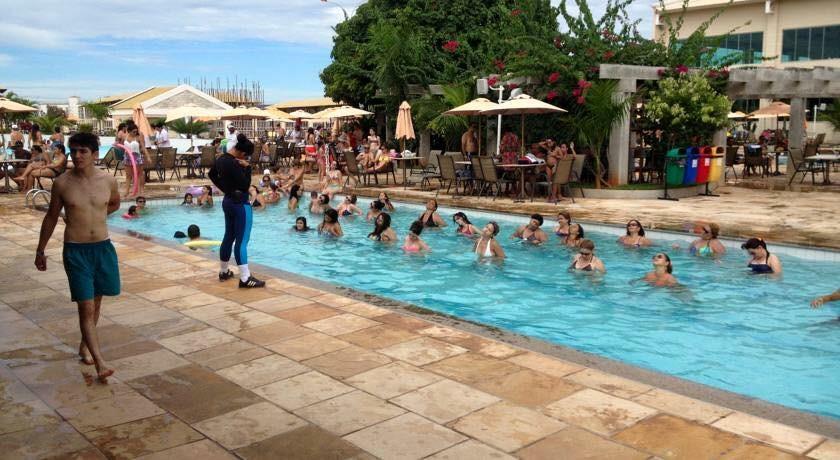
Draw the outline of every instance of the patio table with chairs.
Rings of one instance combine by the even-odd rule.
[[[392,159],[402,166],[403,185],[405,190],[409,184],[407,177],[407,170],[411,163],[418,162],[422,159],[418,156],[403,156],[394,158]]]
[[[176,153],[177,162],[176,163],[176,167],[185,166],[187,171],[184,177],[187,178],[197,178],[200,176],[195,172],[196,160],[200,158],[202,154],[199,152],[185,152],[181,153]]]
[[[805,161],[812,163],[816,163],[822,169],[823,175],[823,185],[831,185],[830,176],[830,169],[831,164],[840,162],[840,154],[834,153],[820,153],[818,154],[805,157]]]

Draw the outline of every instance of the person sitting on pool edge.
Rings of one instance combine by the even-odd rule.
[[[643,280],[655,286],[673,286],[678,284],[676,278],[672,275],[673,267],[670,259],[668,255],[664,253],[657,253],[652,257],[652,262],[654,270],[648,273],[644,276]]]
[[[324,234],[336,237],[340,237],[343,236],[343,231],[339,222],[338,221],[338,213],[335,209],[329,208],[324,211],[324,215],[322,223],[318,227],[318,231],[320,234]]]
[[[420,238],[420,234],[422,233],[424,226],[423,222],[419,221],[415,221],[411,224],[409,232],[402,248],[405,252],[412,253],[419,253],[425,251],[430,251],[430,247]]]
[[[472,224],[464,212],[458,212],[453,215],[453,220],[458,226],[455,233],[462,235],[470,237],[476,237],[480,236],[481,232],[476,226]]]
[[[437,212],[438,206],[436,199],[431,199],[427,201],[425,211],[420,215],[419,221],[426,227],[444,227],[447,225]]]
[[[493,221],[489,221],[482,230],[480,238],[476,242],[474,249],[474,253],[480,258],[493,258],[493,257],[502,259],[506,257],[505,253],[501,246],[495,238],[498,234],[500,229],[498,224]]]
[[[598,257],[594,255],[595,246],[593,241],[584,238],[579,245],[579,252],[573,259],[569,269],[575,271],[588,271],[605,273],[606,271],[604,264]]]
[[[382,212],[385,206],[385,204],[379,200],[375,200],[370,203],[370,209],[366,216],[366,221],[374,221]]]
[[[528,224],[520,226],[511,236],[512,239],[520,239],[524,242],[532,244],[540,244],[546,242],[548,239],[547,234],[540,228],[543,223],[543,218],[538,212],[530,216],[530,220]]]
[[[382,212],[376,217],[374,231],[368,234],[368,238],[372,240],[384,242],[393,242],[397,240],[396,232],[391,227],[391,217],[388,213]]]
[[[726,250],[722,243],[718,239],[720,228],[717,224],[713,223],[702,224],[701,229],[702,233],[700,238],[691,243],[689,250],[692,255],[703,256],[719,256],[724,254]]]
[[[747,250],[751,257],[748,266],[754,274],[782,274],[782,265],[779,258],[774,254],[770,254],[763,239],[757,238],[749,238],[740,248]]]
[[[309,226],[308,228],[306,217],[300,216],[296,218],[294,227],[292,228],[297,232],[305,232],[310,230]]]
[[[626,235],[619,237],[618,242],[626,247],[631,248],[635,247],[636,248],[647,247],[652,245],[651,241],[645,237],[645,232],[641,223],[637,219],[632,219],[626,225]]]

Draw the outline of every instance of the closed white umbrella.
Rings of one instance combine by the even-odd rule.
[[[401,150],[405,152],[405,139],[415,139],[415,134],[411,114],[411,107],[407,101],[404,101],[399,108],[397,119],[395,136],[399,139],[401,139]]]

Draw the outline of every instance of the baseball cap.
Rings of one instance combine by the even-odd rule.
[[[10,127],[14,130],[15,130],[19,129],[18,125],[14,124]]]
[[[263,172],[264,175],[270,175],[271,172],[270,169],[265,169]]]

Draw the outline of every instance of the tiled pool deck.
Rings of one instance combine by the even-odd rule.
[[[104,302],[99,330],[104,354],[117,372],[109,385],[86,384],[83,373],[91,371],[74,359],[79,340],[77,317],[60,263],[60,241],[52,240],[48,251],[50,270],[40,274],[31,264],[42,214],[3,206],[0,227],[0,275],[5,280],[0,289],[0,458],[233,458],[433,458],[438,459],[531,458],[840,458],[840,441],[518,347],[278,277],[270,279],[266,290],[241,291],[234,281],[219,283],[215,278],[217,263],[198,254],[121,234],[112,236],[120,257],[124,294]]]

